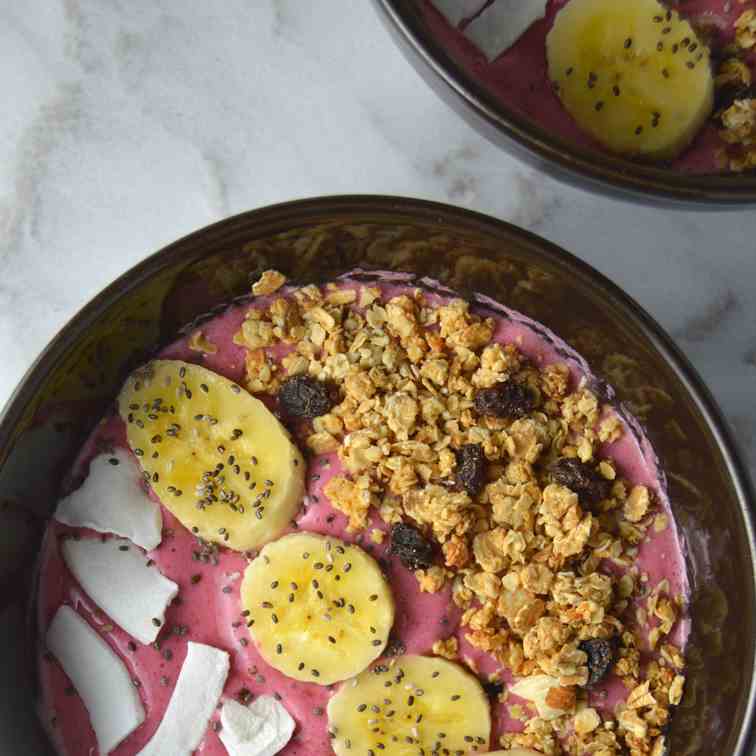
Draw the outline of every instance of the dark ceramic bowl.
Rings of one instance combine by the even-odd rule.
[[[687,175],[660,167],[648,166],[576,145],[541,128],[539,124],[507,108],[459,64],[440,43],[430,29],[425,16],[420,10],[421,0],[374,0],[375,5],[399,47],[418,72],[440,97],[477,130],[495,144],[506,149],[532,165],[576,186],[626,199],[633,199],[656,204],[661,200],[670,205],[718,208],[724,206],[742,206],[756,203],[756,174]]]
[[[34,566],[41,531],[54,506],[61,481],[82,440],[111,401],[128,371],[185,327],[206,318],[249,290],[250,277],[271,266],[282,270],[298,283],[327,278],[361,266],[431,275],[463,293],[477,290],[532,316],[559,333],[588,359],[596,373],[611,380],[623,401],[642,419],[667,471],[675,514],[687,541],[693,627],[688,657],[690,674],[684,699],[671,722],[672,754],[747,756],[754,743],[754,655],[756,603],[753,491],[725,424],[707,389],[667,335],[634,301],[590,267],[548,242],[502,222],[454,207],[398,198],[336,197],[289,203],[238,215],[185,237],[145,260],[99,294],[61,330],[26,375],[0,417],[0,665],[0,754],[50,754],[35,717],[34,628],[25,620],[34,597]]]

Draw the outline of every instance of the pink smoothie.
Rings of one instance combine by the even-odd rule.
[[[548,0],[545,17],[532,25],[515,44],[490,63],[484,55],[462,32],[465,21],[457,28],[453,27],[433,5],[432,0],[418,0],[429,28],[445,49],[462,68],[506,107],[518,115],[532,121],[539,127],[582,147],[603,150],[592,138],[582,131],[562,105],[548,78],[546,56],[546,37],[558,12],[569,0]],[[705,30],[715,53],[734,39],[734,23],[746,6],[733,0],[691,0],[680,7],[681,13],[695,24],[696,28]],[[671,166],[672,170],[689,173],[714,173],[723,171],[718,153],[725,145],[718,135],[716,126],[710,123],[703,128],[694,142]]]
[[[138,644],[117,626],[101,634],[125,662],[137,686],[148,716],[145,722],[113,752],[117,756],[136,754],[149,741],[161,721],[186,654],[187,640],[205,643],[231,652],[231,670],[222,696],[232,698],[247,690],[251,695],[277,694],[298,724],[293,738],[281,753],[285,756],[328,756],[333,753],[329,743],[325,710],[333,689],[291,680],[267,665],[256,650],[241,615],[239,588],[247,560],[242,554],[220,549],[216,564],[205,564],[193,558],[199,547],[194,536],[163,507],[164,540],[150,555],[163,574],[180,585],[179,599],[168,609],[158,648]],[[505,682],[510,679],[491,656],[469,646],[459,625],[460,613],[451,600],[449,588],[436,594],[420,593],[415,577],[388,553],[388,538],[379,547],[364,536],[346,533],[346,518],[332,507],[322,490],[330,477],[343,471],[336,454],[310,458],[307,479],[307,495],[295,525],[298,529],[333,535],[360,544],[382,562],[398,605],[392,637],[410,653],[429,653],[435,640],[455,636],[460,640],[460,655],[472,661],[483,679],[497,672]],[[672,520],[663,476],[651,447],[632,418],[621,415],[627,431],[621,440],[600,451],[616,460],[620,474],[629,481],[650,487],[669,516],[671,526],[660,533],[652,533],[640,547],[637,568],[648,575],[650,587],[666,577],[674,594],[688,595],[682,546]],[[41,714],[60,753],[70,756],[98,753],[88,714],[57,662],[45,656],[41,661]],[[74,531],[52,520],[48,528],[41,557],[38,614],[41,638],[60,604],[73,605],[95,628],[111,624],[87,597],[65,567],[58,549],[58,540]],[[497,318],[496,341],[515,344],[540,367],[555,362],[568,362],[574,383],[593,380],[585,362],[554,335],[522,315],[481,297],[475,307]],[[249,306],[265,306],[266,299],[257,299],[253,305],[237,305],[203,326],[204,335],[218,346],[218,353],[201,357],[181,339],[160,352],[162,357],[198,362],[238,382],[244,371],[244,350],[232,342]],[[105,417],[84,446],[73,468],[72,481],[83,480],[92,457],[103,450],[126,446],[124,425],[118,416]],[[592,704],[610,709],[627,691],[611,675],[592,693]],[[505,704],[494,704],[494,749],[502,732],[522,729],[522,724],[509,718]],[[385,297],[409,291],[408,282],[392,274],[377,274]],[[212,725],[196,753],[210,756],[227,753]],[[430,300],[443,301],[452,294],[430,282],[412,282],[428,286]],[[680,621],[673,640],[683,646],[688,628]],[[344,278],[342,286],[360,286],[356,279]],[[78,531],[81,538],[103,537],[92,532]],[[370,526],[387,529],[383,522],[374,517]]]

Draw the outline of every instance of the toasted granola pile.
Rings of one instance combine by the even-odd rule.
[[[753,96],[751,69],[746,59],[756,47],[756,10],[748,9],[742,12],[735,22],[735,40],[728,50],[733,55],[722,62],[715,78],[717,88],[736,93],[730,103],[717,114],[721,125],[719,135],[727,146],[722,156],[728,169],[735,172],[743,172],[756,168],[756,100]]]
[[[729,156],[729,166],[731,170],[740,172],[756,168],[756,99],[747,98],[735,100],[720,116],[723,128],[720,132],[720,136],[727,145],[735,149]]]
[[[623,481],[612,460],[598,455],[602,444],[620,438],[624,425],[586,385],[573,386],[567,365],[555,363],[539,370],[513,345],[494,342],[495,321],[472,312],[459,298],[441,303],[419,290],[386,299],[379,288],[354,284],[309,286],[275,297],[285,279],[269,270],[255,286],[255,294],[273,295],[265,307],[250,307],[235,342],[246,348],[246,384],[250,391],[275,393],[288,377],[305,374],[338,388],[338,401],[328,413],[315,418],[306,442],[314,454],[337,453],[345,470],[324,487],[332,505],[347,516],[351,532],[365,530],[374,511],[388,524],[409,523],[437,542],[444,562],[414,571],[421,591],[436,592],[450,585],[453,600],[461,609],[466,641],[494,657],[518,679],[514,692],[532,703],[527,709],[512,705],[509,712],[525,721],[524,732],[504,734],[500,745],[532,748],[547,754],[664,754],[665,728],[684,691],[683,655],[667,638],[682,611],[682,597],[672,595],[666,580],[653,587],[635,565],[639,543],[670,524],[648,488]],[[613,670],[627,689],[628,699],[608,718],[587,704],[595,643],[612,654]],[[486,463],[481,486],[466,487],[457,473],[461,448],[478,446]],[[456,639],[438,639],[433,652],[454,659],[459,651]],[[268,348],[287,344],[287,354],[278,362]],[[641,666],[641,652],[652,652],[653,662]],[[603,572],[605,560],[620,569]]]

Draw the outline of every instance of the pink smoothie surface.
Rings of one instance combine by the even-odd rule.
[[[432,0],[417,0],[431,32],[461,68],[487,90],[507,109],[534,122],[539,127],[579,146],[603,151],[602,147],[581,129],[562,105],[547,76],[546,37],[558,12],[570,0],[548,0],[545,17],[537,21],[507,50],[491,62],[463,33],[465,20],[455,29],[434,6]],[[715,53],[734,39],[734,23],[745,8],[744,4],[728,0],[690,0],[679,7],[680,13],[699,29],[704,29]],[[709,123],[700,132],[692,144],[669,166],[675,171],[700,174],[721,172],[723,168],[717,154],[725,145],[719,136],[715,125]]]
[[[231,667],[222,698],[235,698],[245,689],[253,695],[276,694],[297,722],[293,738],[281,752],[285,756],[328,756],[333,754],[327,732],[326,706],[337,686],[326,687],[294,681],[269,666],[260,656],[241,616],[240,581],[248,561],[244,555],[221,548],[217,565],[201,563],[192,557],[199,547],[195,537],[163,506],[164,537],[160,546],[148,555],[164,575],[180,585],[179,599],[168,608],[158,647],[139,644],[118,627],[101,633],[125,664],[136,683],[146,711],[146,721],[111,753],[120,756],[136,755],[153,736],[165,712],[183,662],[189,640],[214,646],[231,653]],[[460,612],[452,602],[449,588],[435,594],[420,593],[415,577],[388,550],[388,537],[378,546],[364,535],[346,533],[346,517],[332,507],[322,489],[331,477],[344,471],[336,454],[311,457],[308,463],[306,496],[296,522],[297,529],[332,535],[360,545],[381,560],[396,599],[396,619],[392,636],[409,653],[430,653],[434,641],[452,636],[459,638],[461,658],[469,659],[483,681],[494,673],[507,683],[512,677],[491,657],[466,643],[460,624]],[[651,533],[641,545],[636,567],[647,575],[650,588],[666,577],[672,593],[686,596],[688,591],[682,544],[673,523],[662,472],[651,447],[633,419],[619,412],[627,431],[620,440],[599,450],[616,461],[619,473],[631,483],[648,485],[669,517],[671,526],[660,533]],[[59,752],[68,756],[93,756],[98,750],[87,712],[61,667],[40,649],[41,715]],[[69,604],[96,628],[112,624],[84,593],[65,566],[58,547],[60,538],[76,534],[83,539],[102,535],[50,521],[40,561],[38,616],[41,638],[60,605]],[[514,344],[539,367],[565,361],[570,367],[573,384],[593,379],[585,362],[552,333],[520,314],[482,297],[477,300],[476,310],[497,318],[496,341]],[[235,306],[201,327],[205,336],[219,347],[217,353],[202,355],[189,349],[184,337],[161,351],[160,357],[197,362],[237,382],[243,382],[244,349],[232,343],[249,307],[265,306],[269,301],[261,297],[253,303]],[[124,424],[117,415],[104,418],[83,447],[72,470],[72,480],[82,480],[95,454],[127,445]],[[591,704],[609,710],[628,693],[611,674],[591,692]],[[502,732],[522,729],[522,723],[509,717],[506,705],[496,702],[493,706],[492,750]],[[376,274],[385,298],[412,290],[393,274]],[[227,753],[211,725],[196,753],[211,756]],[[428,300],[442,303],[451,293],[431,283]],[[683,619],[672,636],[682,646],[688,630]],[[358,288],[362,285],[357,278],[343,278],[341,285]],[[382,521],[374,516],[370,528],[388,529]],[[519,701],[511,695],[508,704]]]

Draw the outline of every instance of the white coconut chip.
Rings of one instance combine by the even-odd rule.
[[[511,47],[529,28],[533,23],[545,16],[547,0],[496,0],[464,29],[464,33],[485,55],[489,60],[493,60]]]
[[[99,538],[77,540],[70,538],[62,541],[61,548],[64,561],[85,592],[110,619],[143,644],[153,643],[164,621],[165,610],[178,592],[178,585],[162,575],[155,565],[147,566],[148,559],[144,552],[126,541],[111,539],[104,542]]]
[[[59,662],[76,690],[89,714],[91,724],[96,737],[99,753],[107,755],[145,720],[145,712],[137,690],[125,665],[98,633],[70,607],[64,605],[59,608],[46,633],[46,647]]]
[[[433,5],[453,26],[457,26],[462,20],[473,16],[482,9],[488,0],[433,0]]]
[[[290,740],[295,728],[295,722],[284,706],[272,696],[260,696],[249,707],[244,706],[232,699],[225,701],[222,709],[220,738],[230,756],[274,756],[280,752]]]
[[[160,506],[149,498],[141,484],[141,472],[130,454],[125,449],[117,449],[111,454],[101,454],[91,461],[88,476],[80,488],[60,501],[54,516],[59,521],[69,526],[89,528],[104,533],[112,533],[127,538],[147,551],[157,547],[162,539],[162,518]]]
[[[228,653],[207,645],[189,642],[187,654],[169,703],[158,729],[148,744],[139,752],[138,756],[188,756],[197,749],[207,729],[211,717],[219,701],[229,669],[229,657]]]
[[[554,708],[545,702],[550,689],[560,687],[559,679],[545,674],[541,674],[521,679],[509,688],[509,692],[534,704],[540,717],[547,720],[553,720],[566,713],[564,710]]]

